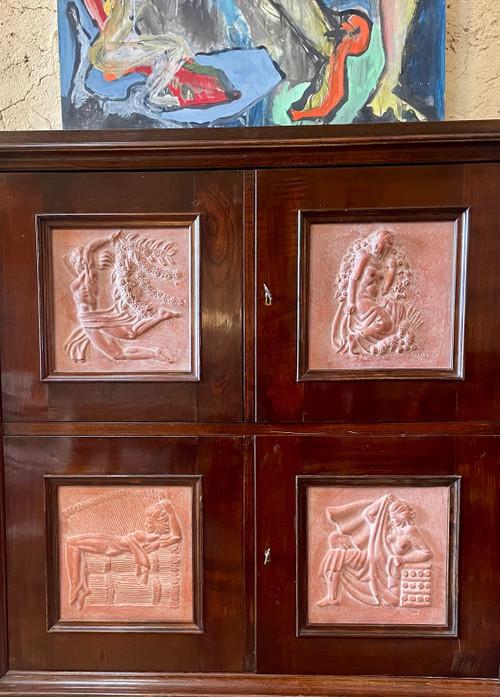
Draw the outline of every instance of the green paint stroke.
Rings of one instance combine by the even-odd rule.
[[[351,123],[369,99],[377,84],[385,65],[385,57],[381,30],[378,25],[374,25],[372,29],[370,44],[366,52],[360,56],[347,58],[348,100],[339,110],[331,122],[333,124],[340,124]]]
[[[290,87],[290,83],[287,80],[279,85],[278,90],[275,94],[273,99],[272,114],[272,118],[273,124],[280,125],[297,125],[297,123],[292,121],[287,113],[293,103],[299,100],[309,85],[307,82]]]
[[[360,56],[349,56],[347,60],[348,100],[339,110],[331,122],[333,124],[343,124],[353,122],[358,113],[365,105],[376,86],[385,65],[385,58],[381,31],[379,25],[373,25],[370,44],[366,52]],[[273,99],[272,116],[273,122],[277,125],[298,125],[292,121],[287,113],[293,103],[299,100],[309,85],[307,82],[290,87],[290,83],[286,81],[280,85]],[[301,123],[311,123],[311,120],[305,120]]]

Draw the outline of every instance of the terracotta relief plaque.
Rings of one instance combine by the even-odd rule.
[[[71,221],[71,225],[41,221],[39,236],[41,259],[41,296],[42,374],[45,379],[196,379],[198,374],[197,256],[196,225],[192,220],[166,222],[164,226],[132,225],[128,221],[107,220],[105,226],[96,219],[93,226],[72,227],[79,221]]]
[[[323,626],[423,628],[430,627],[449,629],[451,601],[450,579],[454,572],[449,570],[456,563],[453,534],[450,530],[450,522],[456,509],[455,490],[448,484],[428,486],[366,485],[361,479],[356,486],[351,480],[347,485],[315,486],[309,477],[305,501],[306,522],[304,527],[307,571],[306,578],[307,627]]]
[[[345,222],[330,222],[308,218],[302,231],[301,308],[302,337],[299,376],[303,379],[346,379],[388,377],[460,377],[462,373],[462,323],[463,267],[463,221],[444,213],[433,218],[422,219],[423,212],[411,214],[379,213],[376,219],[366,213]]]
[[[195,619],[194,599],[193,516],[193,488],[189,486],[59,486],[57,498],[57,542],[59,562],[59,614],[61,620],[89,620],[138,622],[155,621],[174,623],[192,623]]]

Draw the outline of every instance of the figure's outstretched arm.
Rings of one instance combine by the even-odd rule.
[[[112,243],[122,234],[122,230],[118,230],[105,237],[101,237],[91,241],[85,248],[86,254],[92,253],[96,251],[103,246],[108,243]]]
[[[363,274],[368,261],[368,254],[363,254],[357,263],[350,277],[348,286],[347,307],[347,312],[352,312],[356,304],[357,288],[358,283]]]
[[[393,284],[396,273],[396,263],[394,258],[389,258],[389,270],[386,275],[384,281],[382,291],[383,295],[387,294]]]

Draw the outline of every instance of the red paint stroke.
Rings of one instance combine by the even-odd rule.
[[[305,118],[325,117],[338,105],[345,96],[347,79],[346,72],[346,63],[347,57],[361,55],[369,46],[371,30],[371,25],[369,21],[358,15],[352,14],[348,20],[342,23],[341,28],[346,34],[334,49],[329,60],[329,69],[328,92],[322,103],[317,107],[297,111],[291,110],[291,118],[295,121]]]
[[[178,98],[180,107],[223,103],[237,98],[242,95],[232,88],[223,86],[224,75],[221,71],[205,66],[201,66],[188,59],[177,71],[173,79],[169,84],[168,88],[172,95]]]
[[[105,11],[103,5],[102,0],[84,0],[84,3],[91,17],[97,24],[100,30],[103,30],[108,19],[108,16]]]

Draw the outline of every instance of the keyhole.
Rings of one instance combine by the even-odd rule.
[[[265,295],[264,294],[265,305],[267,306],[271,306],[273,298],[273,297],[267,285],[263,284],[264,291]]]

